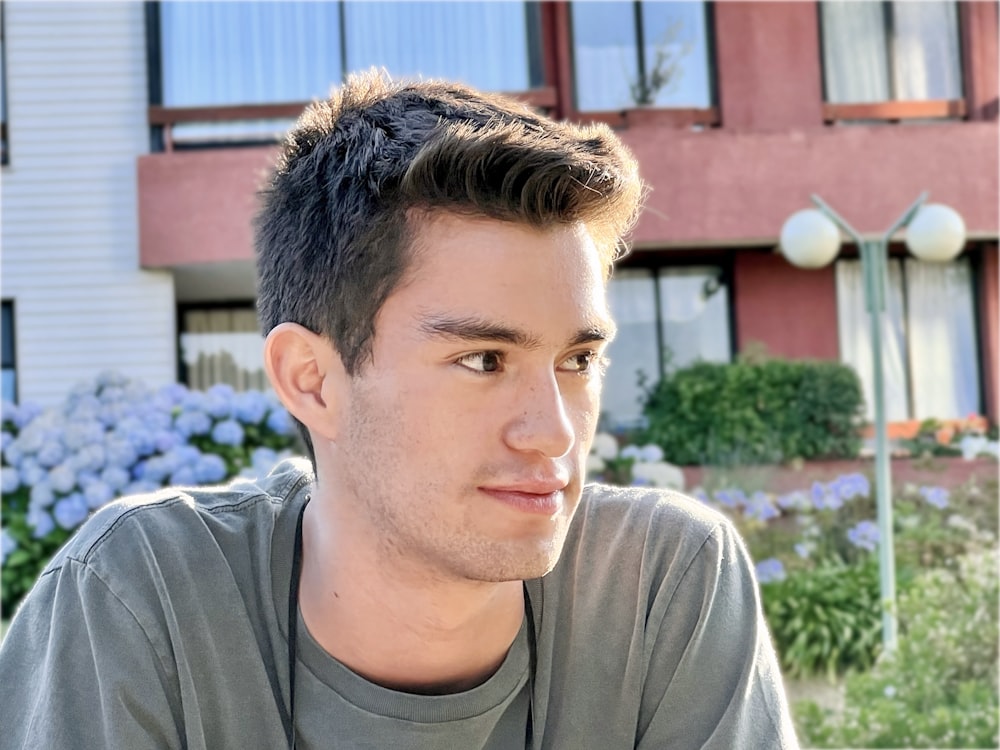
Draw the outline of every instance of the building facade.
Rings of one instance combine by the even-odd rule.
[[[998,158],[997,3],[906,2],[258,3],[41,4],[7,1],[4,10],[6,164],[3,169],[4,368],[21,398],[52,400],[89,373],[111,366],[155,383],[180,378],[198,388],[220,380],[246,388],[264,385],[254,314],[251,223],[258,189],[275,155],[275,141],[307,100],[321,96],[349,71],[380,65],[396,75],[458,78],[485,89],[514,93],[558,118],[609,123],[634,151],[651,190],[629,254],[617,267],[609,297],[621,330],[611,349],[605,405],[609,427],[633,425],[641,414],[641,396],[663,373],[698,359],[729,361],[747,351],[849,361],[869,383],[871,366],[856,248],[846,244],[833,265],[813,272],[794,268],[775,250],[782,222],[817,193],[863,233],[881,233],[924,191],[964,216],[969,242],[957,260],[939,267],[918,262],[897,242],[891,247],[887,358],[890,419],[957,418],[977,411],[998,419]]]

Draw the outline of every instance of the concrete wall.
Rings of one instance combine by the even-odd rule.
[[[168,272],[139,269],[136,158],[148,150],[146,61],[143,7],[141,3],[14,2],[4,2],[8,121],[10,164],[2,169],[2,255],[0,281],[3,299],[14,301],[19,400],[52,403],[62,398],[73,384],[106,369],[114,369],[155,385],[176,380],[175,329],[172,277]]]

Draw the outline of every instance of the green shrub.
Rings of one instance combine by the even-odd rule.
[[[998,748],[998,611],[998,556],[995,548],[965,555],[953,570],[933,569],[922,573],[899,597],[900,634],[897,652],[890,658],[882,657],[870,672],[848,676],[846,684],[846,704],[843,714],[826,711],[809,702],[796,705],[796,718],[801,742],[812,747],[921,748]]]
[[[881,642],[881,613],[877,559],[871,556],[861,564],[849,565],[834,559],[822,560],[815,567],[793,570],[784,579],[761,585],[764,610],[784,671],[795,678],[824,672],[831,678],[852,669],[867,669],[873,664]]]
[[[835,362],[743,359],[728,364],[701,362],[668,375],[650,391],[644,409],[649,425],[642,439],[660,445],[673,464],[732,465],[750,463],[774,463],[796,458],[855,457],[860,447],[858,427],[862,418],[863,398],[858,377],[850,367]]]

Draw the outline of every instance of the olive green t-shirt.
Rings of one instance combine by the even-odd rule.
[[[457,695],[431,696],[401,693],[368,682],[331,657],[298,625],[295,731],[299,750],[358,748],[590,748],[797,748],[750,561],[735,531],[720,515],[683,496],[658,491],[588,486],[571,526],[560,561],[548,576],[525,582],[532,609],[499,670],[482,685]],[[209,750],[287,747],[289,689],[287,607],[295,522],[311,481],[308,463],[288,460],[262,481],[211,489],[172,490],[117,502],[97,512],[51,562],[15,617],[0,650],[0,748],[181,748]]]

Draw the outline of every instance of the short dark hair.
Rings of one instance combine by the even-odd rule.
[[[603,254],[609,270],[638,211],[643,189],[634,158],[606,125],[580,126],[549,120],[512,99],[444,81],[395,82],[375,70],[351,76],[328,100],[311,103],[288,134],[256,220],[257,307],[264,334],[283,322],[294,322],[331,340],[351,376],[371,355],[377,312],[408,270],[415,218],[423,211],[441,211],[521,223],[538,228],[583,222]]]

